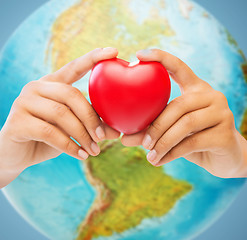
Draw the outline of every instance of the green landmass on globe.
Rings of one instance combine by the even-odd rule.
[[[101,154],[96,157],[90,157],[85,162],[86,176],[91,185],[97,190],[97,196],[88,212],[87,216],[80,227],[77,240],[89,240],[101,236],[110,236],[116,233],[120,233],[131,228],[135,227],[141,223],[141,221],[147,218],[160,217],[168,212],[180,198],[192,190],[192,185],[185,181],[175,179],[165,173],[162,167],[155,167],[146,161],[146,152],[140,147],[124,147],[119,139],[112,141],[106,141],[101,144]]]
[[[240,128],[241,133],[245,138],[246,140],[247,138],[247,110],[246,108],[243,116],[243,120]],[[240,53],[245,61],[241,66],[243,73],[246,83],[247,83],[247,60],[242,51],[240,49]]]
[[[241,134],[247,139],[247,110],[246,108],[244,115],[243,114],[243,119],[242,123],[240,127]],[[247,60],[242,50],[240,48],[238,51],[244,60],[244,61],[241,65],[241,70],[242,68],[244,78],[247,84]],[[236,41],[229,32],[230,31],[226,30],[225,31],[227,35],[227,39],[229,43],[237,48],[239,48],[237,43]]]
[[[155,6],[150,11],[150,16],[147,17],[142,24],[138,24],[138,14],[130,10],[129,6],[130,0],[123,1],[121,0],[99,1],[90,0],[86,1],[80,1],[62,13],[55,21],[52,28],[52,36],[50,44],[52,48],[51,50],[52,66],[54,71],[76,58],[81,56],[94,49],[100,47],[116,47],[119,51],[119,57],[128,60],[136,51],[154,46],[161,46],[161,41],[164,36],[168,37],[176,35],[175,34],[166,18],[161,16],[160,15]],[[164,1],[159,1],[160,8],[164,8]],[[98,18],[98,22],[94,20]],[[102,22],[105,24],[98,24]]]

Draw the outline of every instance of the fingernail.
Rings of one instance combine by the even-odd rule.
[[[147,160],[150,162],[154,162],[157,156],[157,154],[156,150],[151,150],[147,155]]]
[[[139,54],[145,56],[149,55],[151,53],[151,49],[143,49],[145,50],[141,50],[137,52]]]
[[[111,47],[110,47],[103,48],[103,51],[108,52],[115,52],[116,50],[116,48]]]
[[[98,155],[100,153],[100,149],[98,145],[94,142],[91,144],[91,150],[92,150],[94,154]]]
[[[98,126],[95,131],[97,137],[101,140],[103,140],[105,137],[105,133],[102,127],[100,126]]]
[[[83,159],[84,160],[86,160],[88,158],[88,154],[83,150],[81,148],[78,152],[79,157]]]
[[[146,134],[143,140],[143,144],[142,144],[144,148],[149,149],[150,149],[152,141],[151,136],[148,134]]]

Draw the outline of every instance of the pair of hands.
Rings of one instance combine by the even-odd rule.
[[[97,156],[100,152],[97,142],[107,139],[117,139],[121,134],[103,122],[86,99],[79,90],[72,86],[74,82],[80,79],[99,61],[117,57],[118,51],[114,47],[94,50],[79,58],[69,63],[56,72],[43,77],[39,80],[28,83],[14,102],[6,122],[0,133],[0,187],[5,186],[19,175],[27,167],[58,156],[63,152],[80,160],[85,160],[89,155]],[[143,145],[146,149],[151,150],[147,156],[148,161],[154,165],[159,166],[180,157],[184,157],[188,160],[204,168],[216,176],[225,177],[235,177],[246,176],[247,154],[243,149],[247,145],[245,139],[239,134],[235,128],[233,116],[228,106],[227,101],[222,93],[214,90],[209,84],[197,77],[187,65],[173,55],[157,49],[139,51],[136,56],[142,61],[157,61],[164,65],[173,79],[180,87],[182,95],[170,102],[157,119],[144,131],[131,135],[124,135],[121,140],[124,145],[129,146]],[[79,145],[74,142],[71,138],[75,139]]]

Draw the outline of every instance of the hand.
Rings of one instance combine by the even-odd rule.
[[[145,130],[133,135],[124,135],[121,140],[124,145],[129,146],[143,145],[146,149],[151,150],[147,155],[147,160],[155,166],[160,166],[178,158],[183,157],[192,162],[204,168],[213,175],[226,178],[231,177],[247,177],[247,142],[239,133],[235,127],[233,115],[228,106],[226,97],[220,92],[213,89],[209,84],[197,77],[187,65],[175,56],[157,49],[145,50],[137,52],[137,57],[142,61],[158,61],[166,68],[173,79],[180,87],[182,95],[171,101],[157,119]]]
[[[105,49],[96,49],[81,57],[71,62],[56,72],[43,77],[39,80],[28,83],[22,90],[19,96],[13,104],[6,122],[0,133],[0,186],[5,185],[27,167],[58,156],[63,152],[78,159],[83,160],[87,158],[89,154],[95,156],[99,154],[100,150],[97,144],[100,140],[118,138],[120,134],[102,122],[92,107],[80,91],[71,84],[82,78],[98,61],[113,58],[117,56],[117,50],[113,48],[107,48]],[[71,139],[71,137],[77,141],[81,146]],[[11,179],[7,178],[12,175]]]

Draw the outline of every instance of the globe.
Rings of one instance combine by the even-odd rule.
[[[71,239],[83,240],[100,239],[121,239],[128,240],[143,239],[166,240],[192,239],[211,225],[229,206],[235,198],[246,180],[242,179],[220,179],[182,158],[158,168],[154,167],[146,161],[146,151],[141,147],[124,147],[119,139],[100,143],[101,154],[82,162],[65,154],[27,169],[16,179],[2,190],[12,205],[28,222],[50,239],[66,240]],[[11,37],[2,51],[0,59],[0,112],[0,123],[2,127],[8,115],[11,105],[24,85],[60,68],[68,62],[95,48],[111,46],[118,48],[120,58],[134,62],[136,50],[148,48],[157,48],[168,51],[185,61],[199,77],[205,80],[216,89],[224,93],[228,100],[230,108],[234,115],[237,129],[247,136],[246,106],[247,86],[247,65],[246,60],[238,46],[227,30],[216,21],[205,9],[188,0],[103,0],[99,1],[89,0],[53,0],[45,4],[28,18]],[[88,85],[89,73],[74,85],[88,98]],[[180,95],[179,87],[172,81],[171,100]]]

